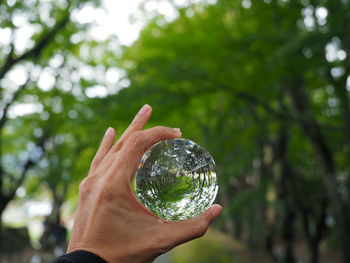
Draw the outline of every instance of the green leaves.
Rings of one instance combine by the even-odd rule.
[[[349,35],[338,21],[348,21],[342,13],[335,14],[336,5],[328,1],[315,1],[307,5],[301,1],[251,1],[250,7],[242,7],[240,1],[218,1],[216,5],[206,7],[189,18],[186,14],[186,9],[180,10],[180,16],[174,22],[159,26],[156,18],[144,29],[136,43],[125,51],[120,63],[125,66],[132,85],[122,94],[135,103],[145,101],[154,106],[153,123],[170,123],[182,128],[184,135],[202,144],[213,154],[218,166],[221,200],[230,211],[225,215],[239,222],[247,221],[247,227],[252,230],[257,223],[280,227],[277,217],[288,219],[285,215],[297,210],[301,219],[304,213],[298,208],[299,196],[295,191],[299,191],[318,204],[323,203],[328,186],[322,184],[326,173],[322,168],[322,156],[317,145],[324,140],[336,162],[334,178],[341,185],[345,185],[337,174],[350,164],[344,160],[347,154],[344,149],[347,133],[341,133],[341,127],[346,124],[348,92],[337,98],[346,98],[341,105],[347,105],[340,114],[341,104],[331,103],[337,100],[332,85],[338,86],[338,90],[345,89],[345,83],[329,79],[333,62],[327,61],[327,46],[334,35],[339,35],[341,42],[348,43]],[[296,187],[293,191],[284,186],[289,165]],[[324,206],[308,204],[307,209],[320,216]],[[280,141],[281,126],[288,130],[287,143]],[[311,134],[313,130],[304,128],[313,126],[321,136],[318,142]],[[325,6],[330,8],[324,19],[320,17],[319,10]],[[280,159],[280,147],[287,147],[285,159]],[[262,238],[253,239],[263,242],[266,231],[254,233]],[[296,111],[296,105],[304,105],[303,113]],[[302,89],[303,96],[295,97],[296,89]],[[348,4],[337,2],[345,11],[349,8]],[[350,72],[344,72],[343,81]],[[340,198],[348,200],[347,193]],[[272,204],[268,197],[275,196]]]
[[[21,29],[21,23],[17,16],[23,16],[29,24],[35,28],[31,37],[32,43],[21,50],[10,42],[0,47],[1,103],[25,104],[31,101],[41,109],[36,112],[8,119],[1,133],[3,170],[10,171],[12,164],[14,174],[4,175],[3,189],[20,175],[23,156],[29,153],[28,147],[45,133],[54,146],[45,143],[42,158],[32,172],[28,182],[29,189],[50,185],[74,199],[78,183],[87,173],[90,161],[107,126],[114,126],[120,135],[140,107],[146,103],[153,105],[153,116],[148,126],[163,125],[182,128],[183,137],[196,141],[211,152],[217,164],[220,187],[220,201],[227,209],[221,222],[226,225],[233,221],[237,228],[245,228],[254,244],[263,247],[270,231],[281,237],[287,213],[296,212],[296,233],[300,236],[306,233],[298,222],[304,219],[305,213],[300,207],[300,199],[316,223],[323,211],[332,219],[336,213],[320,205],[326,197],[338,196],[345,208],[349,202],[349,129],[350,125],[348,83],[349,27],[349,4],[345,1],[252,1],[248,4],[241,1],[222,0],[213,5],[194,5],[179,10],[179,18],[167,24],[163,18],[156,17],[143,29],[138,40],[131,47],[120,47],[115,36],[102,42],[92,41],[86,36],[87,27],[72,19],[73,12],[88,3],[98,5],[99,1],[72,1],[68,3],[49,1],[44,5],[41,1],[4,3],[0,7],[0,27],[14,33]],[[10,99],[19,86],[8,80],[8,74],[20,64],[28,76],[29,82],[12,103]],[[334,165],[331,178],[338,187],[335,192],[324,181],[326,174],[320,144],[329,152],[328,157]],[[110,67],[122,69],[117,83],[108,83],[107,74]],[[179,192],[168,191],[163,198],[176,199]],[[99,89],[109,96],[97,98]],[[256,232],[257,226],[268,230]],[[51,16],[43,16],[43,8]],[[68,191],[63,185],[69,182]],[[285,188],[285,183],[295,188]],[[330,231],[339,226],[338,222]]]

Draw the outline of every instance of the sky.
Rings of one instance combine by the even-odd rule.
[[[95,21],[96,26],[93,26],[89,33],[96,40],[105,40],[108,36],[113,35],[117,36],[123,45],[131,45],[138,37],[140,31],[146,23],[155,13],[159,13],[165,16],[165,19],[170,22],[178,16],[178,12],[176,8],[166,0],[151,0],[147,1],[139,0],[125,1],[107,0],[103,0],[102,7],[97,9],[88,5],[80,11],[73,15],[79,22],[86,23]],[[175,7],[185,7],[192,3],[197,3],[202,2],[213,3],[217,0],[173,0]],[[146,12],[142,13],[139,8],[143,1],[145,2],[144,7]]]
[[[81,23],[93,23],[95,24],[88,33],[96,40],[104,40],[111,35],[116,35],[122,44],[129,45],[133,43],[137,38],[139,33],[142,28],[143,24],[139,22],[131,23],[130,16],[138,12],[138,7],[142,0],[125,1],[104,0],[102,4],[102,8],[97,8],[97,9],[90,5],[88,5],[79,11],[73,14],[73,19],[75,19]]]

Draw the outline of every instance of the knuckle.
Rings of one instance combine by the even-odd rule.
[[[84,202],[92,198],[92,200],[93,198],[95,203],[107,203],[115,199],[116,193],[116,192],[112,183],[111,185],[111,179],[107,178],[102,179],[95,176],[89,176],[85,178],[84,178],[82,182],[80,183],[79,188],[79,200],[83,201]],[[108,179],[110,180],[105,180]]]
[[[92,186],[93,182],[92,181],[92,177],[85,177],[81,183],[80,182],[79,189],[79,196],[80,198],[84,198],[90,194],[92,190]]]
[[[137,132],[132,133],[129,138],[128,140],[129,144],[134,145],[132,146],[136,146],[139,145],[142,141],[143,140],[142,133],[139,131],[135,131]]]
[[[158,256],[167,252],[173,248],[175,246],[176,242],[176,241],[171,238],[171,236],[166,236],[168,237],[161,237],[163,238],[158,237],[153,243],[152,241],[153,246],[150,249],[153,253],[154,254]]]
[[[204,221],[200,221],[196,223],[193,227],[193,232],[196,237],[200,237],[204,235],[206,232],[208,227],[208,223]]]
[[[173,246],[166,244],[162,243],[164,244],[159,245],[158,247],[154,247],[153,249],[153,253],[157,255],[158,256],[163,254],[169,251],[173,248]]]

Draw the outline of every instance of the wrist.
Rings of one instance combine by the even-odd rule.
[[[80,263],[107,263],[104,259],[97,255],[88,251],[82,250],[76,250],[78,251],[74,251],[61,256],[56,259],[53,263],[67,262],[67,259],[69,262]]]

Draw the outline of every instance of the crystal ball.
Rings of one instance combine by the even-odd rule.
[[[143,156],[136,172],[135,179],[135,187],[136,195],[143,205],[155,214],[167,221],[184,220],[197,216],[206,210],[214,201],[216,197],[218,189],[218,183],[215,162],[207,150],[192,141],[185,139],[171,139],[162,141],[152,146]]]

